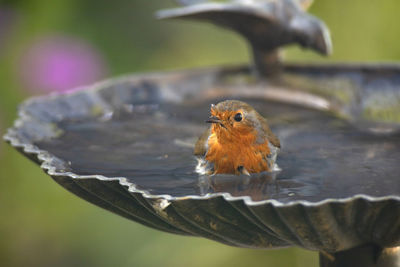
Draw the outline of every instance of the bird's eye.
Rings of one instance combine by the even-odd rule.
[[[234,120],[238,122],[242,121],[242,114],[241,113],[237,113],[236,115],[235,113]]]

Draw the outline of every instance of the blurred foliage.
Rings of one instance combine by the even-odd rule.
[[[296,248],[267,251],[232,248],[205,239],[182,237],[159,232],[126,220],[96,207],[72,195],[55,183],[36,166],[7,145],[0,143],[0,211],[2,215],[0,222],[0,261],[2,266],[250,266],[317,266],[317,254]],[[225,64],[237,64],[249,61],[246,44],[236,35],[208,24],[174,21],[167,22],[155,20],[153,14],[158,9],[173,6],[172,2],[157,0],[56,0],[2,0],[0,4],[0,136],[16,117],[16,107],[22,100],[35,93],[21,82],[20,71],[24,52],[39,39],[48,36],[65,36],[83,40],[100,51],[109,71],[107,77],[126,73],[176,69]],[[322,18],[331,29],[334,46],[334,55],[327,60],[311,52],[291,47],[287,49],[287,58],[296,61],[398,61],[400,57],[400,37],[398,33],[398,14],[400,2],[395,0],[373,1],[320,1],[311,6],[310,12]]]

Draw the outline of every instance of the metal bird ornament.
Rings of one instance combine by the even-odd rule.
[[[322,21],[315,17],[304,12],[311,4],[312,0],[237,0],[220,2],[195,0],[179,0],[178,2],[184,7],[162,10],[156,13],[157,17],[161,19],[180,18],[208,21],[220,26],[236,31],[248,40],[252,48],[254,63],[256,67],[256,72],[262,76],[268,73],[271,66],[278,64],[280,60],[280,56],[277,50],[281,46],[296,43],[300,44],[303,48],[310,48],[324,55],[330,54],[332,49],[330,34],[327,27]]]

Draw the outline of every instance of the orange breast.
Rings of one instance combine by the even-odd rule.
[[[243,166],[249,173],[257,173],[270,170],[266,158],[270,153],[270,149],[267,141],[262,144],[258,144],[254,143],[253,136],[244,137],[240,140],[229,142],[224,142],[222,145],[218,140],[217,136],[213,132],[208,139],[208,150],[206,156],[206,160],[214,164],[214,174],[239,174],[238,169],[239,166]]]

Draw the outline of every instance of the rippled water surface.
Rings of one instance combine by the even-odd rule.
[[[81,121],[64,121],[58,125],[65,132],[59,138],[37,144],[39,148],[47,150],[69,163],[72,172],[83,175],[99,174],[111,177],[126,177],[132,182],[153,194],[167,194],[175,196],[198,195],[215,192],[228,192],[236,196],[249,194],[254,200],[275,199],[285,202],[296,200],[318,201],[328,198],[344,198],[359,194],[365,194],[373,196],[400,195],[400,136],[376,136],[359,131],[340,119],[326,113],[270,102],[247,99],[245,101],[253,105],[258,111],[269,119],[273,132],[281,139],[282,149],[278,157],[278,164],[282,170],[280,173],[257,175],[250,177],[219,175],[208,177],[200,177],[194,171],[196,161],[192,154],[194,144],[197,138],[208,126],[204,121],[208,116],[210,102],[192,103],[185,105],[157,105],[129,106],[117,111],[110,117]]]

